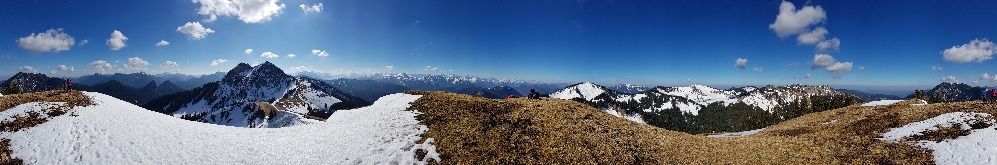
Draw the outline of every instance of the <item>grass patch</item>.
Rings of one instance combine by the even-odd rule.
[[[960,111],[996,114],[995,105],[978,102],[945,103],[914,106],[914,102],[903,102],[888,106],[865,107],[856,105],[806,115],[771,126],[757,134],[735,138],[711,138],[663,129],[626,120],[573,101],[557,99],[488,99],[443,92],[409,91],[405,93],[425,96],[412,103],[409,109],[422,112],[416,119],[430,128],[423,137],[436,139],[435,144],[442,160],[439,164],[932,164],[931,151],[902,142],[898,143],[876,140],[882,133],[905,124],[924,120],[944,113]],[[832,120],[837,121],[829,124],[820,124]]]
[[[93,105],[90,98],[77,91],[52,90],[54,91],[49,91],[30,93],[6,95],[0,97],[0,110],[5,111],[18,105],[33,102],[65,102],[65,104],[43,108],[41,112],[28,112],[27,116],[16,116],[13,120],[0,123],[0,131],[7,132],[15,132],[25,128],[29,128],[48,121],[49,118],[62,115],[67,114],[69,110],[77,106],[86,106]],[[10,139],[0,139],[0,164],[23,164],[22,160],[18,158],[14,158],[10,156],[12,151],[9,148]],[[41,116],[42,112],[49,117],[47,118]]]

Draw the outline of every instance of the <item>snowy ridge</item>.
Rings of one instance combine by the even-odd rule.
[[[183,164],[268,164],[276,162],[294,164],[423,164],[432,159],[440,161],[432,137],[420,145],[421,135],[428,130],[427,126],[419,124],[415,117],[419,112],[405,110],[411,102],[421,97],[417,95],[395,94],[385,96],[372,106],[336,113],[325,122],[293,127],[266,129],[253,129],[232,127],[188,121],[156,113],[100,93],[86,92],[84,94],[92,98],[94,105],[69,110],[73,115],[64,115],[51,118],[45,123],[16,132],[2,132],[0,137],[10,139],[11,156],[22,159],[27,164],[146,164],[152,163]],[[29,103],[1,112],[0,116],[18,116],[30,111],[39,111],[45,106],[37,106],[43,103]],[[418,149],[427,150],[425,161],[415,159]]]
[[[596,97],[601,94],[602,94],[607,90],[603,87],[599,86],[589,82],[586,82],[570,86],[569,86],[561,90],[556,91],[549,96],[555,98],[567,99],[578,98],[584,98],[587,100],[592,101]]]
[[[588,101],[598,102],[596,101],[623,103],[634,102],[639,103],[650,102],[654,106],[643,110],[645,112],[655,112],[672,108],[676,108],[685,113],[697,115],[702,108],[712,103],[719,102],[726,106],[740,102],[770,111],[779,104],[791,102],[796,99],[817,95],[825,96],[845,94],[828,86],[813,86],[796,84],[784,86],[766,86],[761,88],[750,86],[723,90],[696,84],[685,87],[663,87],[659,86],[636,94],[622,93],[589,82],[585,82],[566,87],[551,94],[550,97],[570,100],[576,98],[582,98]],[[617,116],[634,118],[635,114],[621,114]],[[604,93],[608,98],[600,98]]]

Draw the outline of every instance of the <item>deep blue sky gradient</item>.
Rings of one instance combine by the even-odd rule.
[[[994,81],[971,82],[984,73],[997,74],[997,61],[959,63],[944,61],[941,52],[951,47],[966,44],[975,39],[997,38],[997,1],[833,1],[829,0],[791,1],[798,10],[805,5],[823,7],[828,18],[815,26],[824,26],[829,32],[827,39],[835,37],[841,40],[840,51],[829,53],[840,62],[854,62],[853,70],[836,78],[822,69],[810,69],[816,48],[812,45],[797,45],[795,35],[780,39],[769,27],[776,19],[781,1],[703,1],[687,0],[665,1],[503,1],[425,0],[399,1],[374,0],[314,1],[281,0],[276,3],[287,5],[272,20],[259,23],[246,23],[233,16],[219,16],[217,22],[202,22],[207,16],[196,13],[201,4],[189,1],[56,0],[52,1],[0,1],[0,58],[0,76],[14,75],[19,67],[30,66],[51,76],[77,76],[93,74],[90,63],[97,60],[111,61],[115,73],[128,58],[137,57],[149,62],[147,73],[177,72],[188,74],[203,74],[229,70],[240,62],[249,63],[271,61],[290,73],[305,70],[340,74],[354,72],[453,74],[500,78],[574,82],[587,81],[605,84],[628,83],[647,85],[680,86],[694,83],[720,86],[729,85],[781,85],[798,83],[814,85],[929,86],[940,83],[943,77],[952,76],[972,85],[997,85]],[[32,53],[18,47],[17,39],[61,27],[78,42],[86,38],[90,43],[59,52]],[[197,22],[216,31],[199,40],[191,40],[175,29],[188,22]],[[127,46],[119,50],[110,50],[105,42],[115,29],[129,38]],[[317,13],[305,13],[297,5],[323,3],[324,9]],[[58,65],[74,66],[76,72],[49,73]],[[748,59],[747,70],[736,69],[733,63],[738,58]],[[179,68],[166,68],[159,66],[167,60],[179,62]],[[310,53],[312,49],[327,51],[330,55],[323,58]],[[273,52],[281,57],[268,59],[259,56],[264,52]],[[208,66],[215,59],[229,60],[217,66]],[[168,46],[153,46],[161,40],[171,42]],[[243,52],[247,49],[255,50],[249,56]],[[932,70],[931,66],[940,66],[943,70]],[[757,67],[763,68],[763,72],[752,72]],[[426,70],[427,65],[438,70]]]

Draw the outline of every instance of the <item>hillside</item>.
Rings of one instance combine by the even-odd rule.
[[[574,101],[557,99],[530,100],[526,99],[510,99],[494,100],[442,92],[413,92],[407,93],[424,95],[408,109],[424,112],[416,117],[430,128],[425,137],[435,139],[437,149],[444,164],[476,164],[484,162],[488,164],[587,164],[614,163],[625,164],[931,164],[933,159],[931,151],[895,142],[875,139],[891,129],[951,112],[966,112],[997,113],[996,105],[971,102],[921,105],[905,102],[882,106],[853,106],[806,115],[768,127],[756,134],[734,138],[711,138],[672,131],[628,121]],[[975,157],[977,155],[935,155],[935,158],[956,156]],[[962,149],[966,150],[987,150],[985,145]],[[987,157],[988,152],[981,155]]]
[[[386,96],[371,106],[333,114],[327,122],[319,122],[293,127],[270,129],[249,129],[188,121],[153,112],[100,93],[88,92],[69,92],[50,91],[0,97],[0,105],[16,102],[14,107],[1,107],[0,120],[4,128],[0,134],[0,164],[141,164],[156,163],[185,164],[270,164],[276,162],[291,164],[424,164],[428,161],[438,161],[432,139],[425,139],[420,136],[428,129],[414,118],[417,112],[405,110],[409,103],[421,96],[398,94]]]

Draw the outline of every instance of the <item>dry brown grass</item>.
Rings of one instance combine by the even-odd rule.
[[[77,91],[68,91],[55,90],[49,91],[20,94],[7,95],[0,97],[0,110],[5,111],[18,105],[31,102],[65,102],[65,104],[58,106],[45,107],[41,112],[29,112],[27,116],[16,116],[14,120],[0,123],[0,131],[7,132],[14,132],[40,124],[47,122],[48,118],[58,116],[66,114],[68,110],[78,106],[87,106],[92,104],[91,99]],[[0,164],[24,164],[19,158],[12,158],[9,153],[13,152],[9,148],[10,139],[0,139]],[[49,117],[41,117],[39,113],[44,113]]]
[[[807,115],[772,126],[757,134],[735,138],[712,138],[667,130],[626,120],[573,101],[556,99],[531,100],[522,98],[494,100],[442,92],[410,91],[406,93],[426,95],[413,103],[410,109],[424,112],[416,118],[430,128],[424,137],[436,139],[437,151],[441,154],[442,164],[932,164],[931,151],[901,143],[884,142],[875,139],[888,129],[923,120],[945,113],[958,111],[996,114],[995,105],[978,102],[949,103],[912,106],[910,101],[888,106],[869,107],[853,106]],[[821,124],[832,120],[836,121],[829,124]]]

